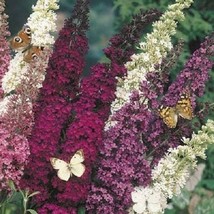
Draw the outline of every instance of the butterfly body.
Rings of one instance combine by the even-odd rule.
[[[84,161],[84,157],[83,152],[82,150],[78,150],[70,160],[70,162],[68,163],[62,160],[55,158],[50,158],[51,165],[52,165],[54,169],[58,170],[57,174],[60,179],[66,181],[68,181],[71,176],[74,175],[78,177],[81,177],[85,171],[85,166],[82,162]]]
[[[28,63],[33,59],[38,58],[38,57],[43,49],[44,49],[44,47],[34,46],[31,43],[32,38],[31,34],[31,30],[29,26],[25,25],[24,26],[21,31],[19,31],[17,35],[13,37],[10,41],[10,45],[12,49],[18,51],[22,51],[23,54],[24,52],[24,58],[23,56],[24,61]]]
[[[185,119],[191,120],[193,117],[193,110],[191,104],[190,96],[187,94],[183,94],[180,98],[175,106],[176,107],[167,107],[161,106],[159,110],[159,115],[163,120],[164,123],[170,128],[175,128],[177,124],[178,120],[178,116],[180,116]]]
[[[43,52],[44,48],[45,47],[34,46],[30,45],[30,48],[25,51],[23,51],[24,55],[24,61],[29,63],[32,59],[37,59],[39,56],[42,50]]]

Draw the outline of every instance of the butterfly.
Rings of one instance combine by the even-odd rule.
[[[160,194],[162,193],[158,191],[152,193],[151,189],[144,189],[145,191],[140,190],[138,191],[133,191],[131,194],[132,201],[134,202],[133,206],[133,210],[137,213],[141,214],[144,213],[160,213],[166,205],[166,201],[164,197]]]
[[[164,123],[170,128],[175,128],[177,124],[178,120],[178,116],[180,116],[185,119],[191,120],[193,117],[193,111],[189,94],[185,93],[184,95],[183,93],[175,106],[176,107],[167,107],[161,106],[159,110],[158,109],[159,115],[163,120]]]
[[[37,59],[40,54],[40,53],[44,48],[45,47],[33,46],[31,43],[32,38],[31,33],[31,29],[28,25],[24,25],[21,31],[19,31],[17,35],[12,38],[9,42],[12,49],[18,51],[22,51],[22,52],[24,55],[24,61],[28,63],[33,59]]]
[[[78,177],[81,177],[85,171],[85,165],[81,163],[84,161],[84,157],[83,152],[82,150],[78,150],[71,158],[69,163],[66,162],[62,160],[55,158],[50,158],[51,165],[52,165],[54,169],[58,170],[57,174],[60,179],[66,181],[68,181],[71,176],[74,175]]]

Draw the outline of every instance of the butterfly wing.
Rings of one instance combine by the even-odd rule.
[[[144,213],[144,212],[146,208],[146,202],[142,202],[141,204],[140,202],[133,205],[133,210],[137,213]]]
[[[69,168],[67,163],[65,161],[55,158],[50,158],[51,165],[52,165],[54,169],[58,170],[57,174],[60,179],[66,181],[68,181],[71,175],[71,172]]]
[[[141,192],[135,191],[136,192],[132,192],[131,195],[132,200],[135,204],[133,206],[133,210],[138,213],[143,213],[145,211],[146,207],[146,202],[145,197]]]
[[[152,193],[154,194],[149,195],[148,199],[147,197],[148,202],[147,206],[150,213],[159,213],[161,209],[161,199],[159,194],[158,194]]]
[[[77,164],[82,163],[84,160],[83,150],[78,150],[71,159],[70,162],[70,164],[74,165]]]
[[[78,177],[81,177],[85,171],[85,165],[81,163],[84,161],[84,157],[83,152],[82,150],[78,150],[71,159],[70,162],[70,166],[72,174],[73,174]]]
[[[81,177],[85,171],[85,165],[81,163],[77,164],[71,166],[71,170],[72,174],[73,174],[78,177]]]
[[[28,63],[32,60],[35,59],[37,59],[39,56],[41,52],[42,50],[43,52],[44,47],[34,46],[31,47],[24,52],[24,61]]]
[[[12,49],[19,51],[23,51],[24,50],[30,45],[31,41],[31,30],[29,26],[25,25],[22,29],[23,30],[19,31],[17,35],[13,37],[10,41],[10,45]]]
[[[178,101],[176,105],[176,109],[179,115],[180,116],[184,118],[185,119],[191,120],[193,117],[193,110],[191,104],[190,96],[187,94],[183,94]]]
[[[172,107],[165,107],[161,106],[159,110],[159,115],[163,120],[164,123],[170,128],[175,128],[177,124],[178,118],[178,116],[176,112],[176,109]]]

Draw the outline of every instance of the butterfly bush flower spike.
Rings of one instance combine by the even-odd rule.
[[[58,9],[58,5],[57,4],[58,0],[48,0],[46,1],[42,0],[38,0],[37,4],[33,7],[33,11],[34,11],[30,16],[26,25],[30,27],[32,31],[32,45],[41,46],[45,46],[43,47],[47,48],[54,43],[54,39],[52,35],[50,34],[56,31],[56,14],[52,11]],[[9,70],[5,75],[3,78],[2,83],[3,81],[2,86],[5,93],[9,93],[11,91],[16,89],[17,85],[19,85],[27,72],[29,67],[29,63],[24,62],[23,59],[23,53],[19,52],[18,52],[12,60],[10,61]],[[44,80],[44,71],[39,73],[37,74],[42,76],[40,79]],[[38,86],[40,86],[39,83]]]
[[[27,142],[27,139],[23,136],[16,134],[11,135],[10,131],[11,131],[10,127],[5,127],[4,121],[2,121],[2,116],[6,114],[7,110],[7,107],[9,100],[6,98],[1,100],[0,105],[0,118],[1,123],[0,128],[0,169],[0,190],[8,187],[7,182],[9,180],[13,180],[18,183],[22,174],[26,159],[29,154],[29,150]],[[6,36],[9,36],[7,18],[9,17],[4,13],[5,5],[5,1],[1,0],[0,3],[0,54],[0,60],[1,64],[0,71],[0,80],[2,83],[2,76],[4,75],[8,68],[10,58],[9,45],[6,39]],[[3,94],[2,88],[0,88],[0,98]],[[11,117],[10,116],[5,119],[11,122]]]
[[[59,161],[56,162],[57,159],[61,160],[63,170],[68,166],[68,163],[76,152],[84,147],[75,140],[77,145],[67,146],[65,150],[61,147],[67,142],[66,130],[70,124],[74,120],[72,108],[79,95],[79,84],[85,63],[84,58],[88,49],[86,31],[88,28],[88,1],[82,0],[77,2],[70,18],[66,20],[64,26],[59,33],[59,36],[54,45],[54,51],[50,58],[44,82],[41,91],[39,100],[35,109],[35,124],[29,142],[31,148],[31,152],[29,164],[25,167],[25,176],[22,180],[22,186],[27,187],[34,191],[38,190],[42,193],[35,197],[35,201],[40,204],[39,213],[42,213],[49,209],[57,209],[60,207],[64,210],[69,210],[72,206],[70,198],[76,201],[85,197],[85,186],[82,181],[82,175],[79,179],[73,176],[70,178],[71,173],[67,171],[66,178],[67,182],[62,181],[59,177],[64,179],[58,166]],[[50,158],[55,158],[53,162],[56,169],[51,166]],[[69,208],[66,209],[67,201],[70,203]],[[81,169],[85,168],[80,163]],[[57,190],[53,194],[53,189]],[[67,148],[71,151],[66,152]],[[58,171],[59,178],[56,171]]]
[[[27,162],[29,154],[29,146],[27,138],[31,133],[34,118],[32,109],[33,103],[36,99],[38,94],[39,88],[44,79],[45,70],[47,65],[50,50],[47,48],[41,55],[41,57],[37,60],[31,63],[25,63],[23,60],[23,54],[20,52],[17,53],[14,58],[10,61],[9,70],[4,76],[2,82],[2,86],[5,94],[7,94],[2,101],[1,106],[6,109],[3,110],[5,111],[1,111],[1,119],[0,117],[2,131],[7,130],[5,137],[2,134],[2,149],[0,150],[1,154],[0,156],[3,157],[7,154],[7,158],[2,158],[2,174],[4,179],[1,182],[1,187],[4,187],[9,179],[12,179],[16,185],[19,185],[20,178],[22,177],[24,168]],[[41,20],[43,23],[46,12],[47,11],[43,10],[44,15],[35,20],[35,25],[39,28]],[[15,93],[10,93],[10,91],[15,89]],[[41,40],[41,44],[45,44]]]
[[[206,83],[209,78],[209,72],[212,68],[214,64],[213,60],[212,59],[212,55],[214,55],[214,34],[209,35],[206,39],[200,46],[192,55],[186,63],[184,69],[177,75],[176,79],[169,87],[167,93],[162,100],[164,105],[173,106],[174,106],[177,101],[179,96],[186,90],[187,90],[190,95],[194,98],[193,96],[197,96],[199,97],[203,95],[205,90]],[[194,108],[195,106],[195,101],[194,101],[193,105]]]
[[[8,16],[4,13],[5,7],[5,2],[6,1],[2,0],[0,2],[0,65],[1,63],[0,70],[0,97],[1,97],[3,93],[2,88],[2,78],[6,72],[7,72],[10,60],[10,54],[9,45],[6,39],[6,37],[10,35],[10,34],[8,30],[8,25],[7,20]]]
[[[174,195],[179,195],[180,191],[185,185],[186,182],[189,175],[190,170],[195,168],[197,164],[197,157],[204,159],[206,158],[205,151],[208,145],[214,143],[214,121],[208,120],[207,122],[197,134],[193,133],[190,139],[184,137],[183,141],[185,145],[181,145],[174,149],[168,149],[168,153],[165,157],[161,159],[157,166],[156,166],[152,172],[152,178],[154,186],[160,190],[166,197],[170,198]]]
[[[57,3],[60,0],[38,0],[37,4],[36,5],[32,7],[34,12],[30,16],[27,21],[26,25],[30,26],[33,35],[32,40],[32,44],[35,45],[40,46],[44,46],[53,45],[54,41],[55,41],[53,35],[49,33],[51,32],[55,32],[56,30],[56,24],[55,24],[57,19],[56,15],[57,14],[53,11],[58,9],[59,7]]]
[[[0,98],[2,98],[4,93],[2,87],[2,79],[6,72],[7,72],[11,57],[10,54],[9,44],[6,38],[6,37],[10,35],[10,33],[8,30],[8,24],[7,20],[8,16],[4,13],[5,7],[5,2],[6,1],[2,0],[0,2],[0,65],[1,63],[0,70]],[[0,115],[5,113],[7,108],[8,99],[1,99],[0,102]]]
[[[177,22],[182,20],[184,17],[182,10],[189,7],[194,0],[177,0],[176,3],[168,7],[168,11],[163,14],[159,21],[153,23],[153,32],[147,35],[145,42],[140,43],[139,49],[141,53],[132,55],[131,59],[132,60],[126,63],[127,72],[127,76],[123,79],[124,78],[118,78],[118,83],[116,93],[116,97],[115,101],[111,104],[111,113],[113,114],[128,102],[129,102],[131,94],[134,90],[139,90],[140,84],[145,78],[145,74],[150,71],[154,71],[154,66],[161,63],[162,59],[166,56],[167,52],[172,49],[171,36],[176,33]],[[107,127],[112,125],[110,125],[111,118],[109,118],[109,123],[107,123]]]

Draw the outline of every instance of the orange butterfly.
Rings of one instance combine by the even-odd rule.
[[[24,26],[21,31],[20,30],[16,36],[15,36],[9,41],[10,43],[11,48],[17,51],[22,51],[23,54],[24,52],[24,61],[29,63],[32,59],[37,59],[40,54],[40,53],[44,48],[45,47],[33,46],[31,43],[32,38],[31,35],[31,30],[29,26],[25,25]]]
[[[167,107],[161,106],[159,110],[158,109],[159,115],[163,120],[164,123],[170,128],[175,128],[177,124],[178,118],[178,116],[180,116],[185,119],[191,120],[193,117],[193,111],[189,94],[182,94],[175,107]]]

